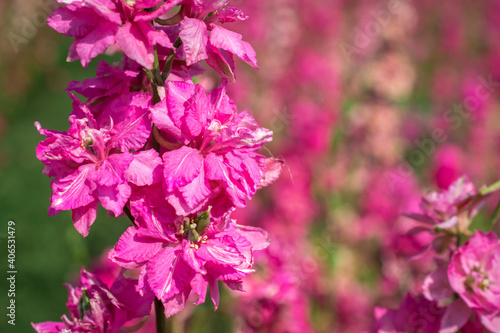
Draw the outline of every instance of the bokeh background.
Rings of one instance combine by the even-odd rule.
[[[231,26],[255,47],[261,69],[255,72],[243,63],[237,63],[236,82],[229,89],[240,110],[249,109],[264,127],[274,130],[275,138],[265,154],[284,157],[287,167],[280,180],[253,200],[246,209],[237,211],[234,216],[242,223],[262,226],[271,231],[273,246],[258,259],[258,271],[246,281],[247,293],[237,296],[224,290],[221,308],[213,315],[211,303],[187,310],[177,319],[187,332],[360,332],[372,327],[374,306],[396,307],[405,291],[417,290],[423,276],[434,265],[430,260],[408,261],[408,257],[420,251],[426,239],[404,235],[412,224],[399,213],[417,210],[420,197],[430,189],[443,189],[464,173],[478,186],[500,180],[500,112],[500,1],[496,0],[402,0],[380,1],[342,0],[236,0],[232,4],[242,9],[251,19]],[[47,217],[51,181],[41,173],[43,164],[35,158],[35,147],[42,138],[32,124],[38,120],[45,128],[67,131],[71,102],[64,90],[69,81],[95,77],[97,58],[84,70],[79,63],[65,62],[71,39],[56,33],[43,23],[55,0],[1,0],[0,5],[0,253],[2,273],[7,271],[6,233],[8,220],[16,221],[16,327],[6,326],[7,286],[5,277],[0,280],[0,332],[32,332],[30,322],[57,321],[66,310],[67,291],[62,284],[71,281],[82,266],[95,267],[102,253],[112,246],[129,223],[125,218],[110,218],[102,211],[86,240],[74,230],[69,212]],[[494,196],[474,222],[474,228],[484,228],[499,198]],[[216,83],[210,71],[198,81],[210,90]],[[119,61],[120,55],[101,57],[110,62]]]

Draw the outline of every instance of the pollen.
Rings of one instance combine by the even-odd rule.
[[[92,138],[91,136],[87,136],[83,138],[82,138],[81,142],[81,146],[83,149],[87,149],[94,143]]]
[[[481,290],[485,291],[485,290],[489,288],[487,287],[491,284],[490,283],[489,279],[485,278],[480,282],[482,283],[478,286]]]

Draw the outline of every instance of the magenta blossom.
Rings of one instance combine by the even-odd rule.
[[[247,292],[238,294],[238,314],[243,319],[241,331],[246,333],[267,331],[272,332],[305,333],[312,332],[307,316],[308,310],[308,300],[305,293],[300,288],[297,282],[297,276],[289,271],[285,271],[284,267],[274,267],[269,270],[269,275],[263,279],[255,274],[250,275],[245,278],[245,287]]]
[[[194,1],[188,0],[183,2],[183,5],[177,15],[168,20],[172,22],[180,22],[179,33],[179,37],[182,41],[182,47],[185,54],[186,64],[189,66],[199,61],[204,60],[221,75],[226,78],[234,80],[234,65],[233,54],[252,66],[254,69],[258,69],[256,55],[255,51],[250,44],[242,40],[242,35],[224,28],[214,23],[225,23],[246,20],[248,17],[243,14],[242,11],[234,7],[226,7],[230,0],[222,0]]]
[[[153,298],[152,294],[142,296],[135,290],[137,285],[137,280],[128,279],[120,275],[109,289],[98,279],[92,274],[82,268],[80,285],[77,288],[70,285],[66,285],[69,293],[67,305],[71,316],[62,315],[62,322],[45,322],[31,325],[39,333],[57,333],[64,332],[87,333],[114,333],[123,332],[122,326],[132,319],[149,315]]]
[[[167,200],[175,207],[177,214],[186,215],[204,210],[209,206],[213,207],[212,214],[219,217],[233,207],[244,207],[247,199],[251,197],[259,187],[267,185],[274,181],[280,173],[282,161],[267,158],[255,152],[265,143],[271,141],[272,132],[259,126],[253,117],[246,111],[238,113],[234,104],[226,95],[224,86],[219,87],[207,95],[201,86],[185,82],[168,82],[165,92],[166,96],[157,104],[151,108],[153,122],[163,132],[163,146],[170,150],[163,153],[164,169],[164,189]]]
[[[409,234],[427,231],[436,236],[431,245],[434,250],[440,253],[449,248],[454,246],[456,236],[461,234],[466,235],[470,235],[468,228],[470,223],[484,202],[484,197],[475,188],[474,184],[465,176],[459,178],[449,186],[447,190],[438,192],[432,191],[422,198],[420,206],[421,213],[406,213],[404,215],[421,223],[419,226],[409,231]]]
[[[96,120],[89,107],[78,100],[75,96],[71,95],[74,101],[73,106],[73,112],[69,118],[70,128],[67,133],[42,129],[40,124],[36,121],[35,125],[41,134],[48,137],[37,146],[37,156],[45,165],[43,172],[50,177],[55,177],[52,181],[52,193],[49,214],[54,215],[63,210],[73,210],[72,216],[76,228],[84,237],[88,234],[90,226],[96,218],[98,203],[119,217],[131,193],[127,178],[133,181],[140,177],[134,175],[139,171],[127,171],[134,160],[138,163],[146,152],[129,153],[129,149],[141,149],[149,137],[151,124],[148,111],[132,105],[122,110],[118,109],[112,112],[123,111],[112,118],[111,113],[101,122]]]
[[[406,294],[398,310],[392,310],[384,308],[375,308],[376,328],[373,332],[378,333],[436,333],[440,332],[440,320],[444,310],[437,307],[436,302],[431,302],[420,296],[414,297],[410,294]]]
[[[485,233],[477,231],[472,238],[456,251],[451,260],[448,270],[448,276],[449,282],[454,291],[460,295],[461,299],[466,307],[476,312],[480,317],[483,324],[493,332],[500,332],[500,242],[497,236],[493,232]]]
[[[269,240],[266,232],[259,228],[240,226],[229,220],[210,221],[209,213],[205,212],[197,217],[179,218],[172,218],[173,215],[163,215],[163,221],[157,221],[153,215],[142,223],[136,222],[139,226],[129,227],[109,254],[111,260],[126,268],[142,267],[140,283],[143,292],[150,290],[162,301],[165,307],[165,314],[168,318],[183,308],[191,292],[198,296],[197,304],[204,303],[208,285],[210,288],[210,296],[217,309],[219,298],[218,281],[224,281],[231,289],[242,290],[242,277],[253,271],[253,251],[263,249],[268,246]],[[171,219],[169,223],[165,223],[167,218]]]
[[[66,7],[57,8],[47,20],[48,24],[58,32],[75,38],[68,55],[68,61],[80,60],[84,67],[95,57],[103,52],[110,46],[116,43],[126,55],[144,67],[152,69],[154,60],[154,48],[156,44],[169,48],[174,47],[165,32],[156,29],[150,22],[164,14],[176,5],[180,0],[165,1],[161,0],[91,0],[71,1],[57,0],[61,3],[65,3]],[[157,7],[154,11],[145,11],[145,9]]]
[[[143,86],[142,82],[139,83],[140,71],[132,70],[125,70],[111,66],[106,62],[101,60],[97,67],[97,78],[93,78],[87,79],[82,82],[74,81],[70,82],[67,88],[68,91],[73,91],[87,98],[87,103],[97,103],[107,98],[110,99],[119,95],[128,94],[131,89],[137,90]]]

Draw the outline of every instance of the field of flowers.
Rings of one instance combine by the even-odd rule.
[[[1,307],[7,310],[0,323],[0,332],[141,332],[250,332],[500,333],[500,139],[500,1],[363,0],[5,0],[0,2],[0,74],[0,247],[3,273],[14,278],[1,280]]]

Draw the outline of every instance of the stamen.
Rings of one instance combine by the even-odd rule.
[[[87,149],[94,143],[92,138],[91,136],[87,136],[83,138],[82,138],[81,142],[81,146],[83,149]]]

